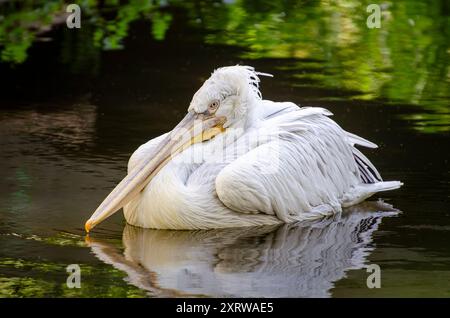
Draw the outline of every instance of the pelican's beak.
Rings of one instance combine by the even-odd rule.
[[[224,117],[207,116],[200,114],[189,112],[181,122],[168,134],[156,148],[155,155],[147,158],[138,164],[114,189],[104,200],[85,224],[85,229],[87,233],[98,224],[113,214],[133,199],[150,181],[171,159],[175,155],[179,153],[191,145],[197,143],[210,139],[224,131],[223,125],[225,121]]]

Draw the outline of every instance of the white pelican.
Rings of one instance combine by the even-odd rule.
[[[263,100],[259,88],[259,75],[271,75],[254,71],[253,67],[236,65],[217,69],[194,95],[184,119],[170,132],[153,139],[140,146],[131,157],[128,164],[128,174],[105,199],[86,223],[85,228],[88,232],[99,223],[123,207],[124,215],[129,224],[145,228],[166,229],[206,229],[276,224],[316,218],[339,212],[345,207],[359,203],[377,192],[399,188],[402,184],[398,181],[383,182],[377,169],[354,145],[376,148],[375,144],[344,130],[327,116],[333,115],[325,109],[312,107],[299,107],[293,103]]]

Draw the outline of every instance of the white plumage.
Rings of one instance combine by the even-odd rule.
[[[145,228],[176,229],[202,229],[275,224],[316,218],[338,212],[344,207],[356,204],[377,192],[394,189],[402,185],[399,181],[383,182],[375,167],[355,146],[377,147],[372,143],[346,131],[328,117],[332,114],[324,108],[301,107],[289,102],[272,102],[261,98],[258,75],[264,75],[247,66],[233,66],[217,69],[194,96],[188,112],[197,116],[225,117],[224,131],[209,140],[194,144],[164,163],[163,167],[145,184],[143,190],[129,199],[124,206],[124,214],[128,223]],[[160,143],[173,135],[169,133],[149,141],[137,149],[130,159],[128,167],[129,175],[162,150]]]

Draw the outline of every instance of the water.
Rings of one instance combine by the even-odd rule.
[[[382,29],[370,30],[365,27],[365,6],[351,2],[346,6],[315,4],[275,3],[271,1],[219,3],[169,2],[168,6],[136,1],[126,5],[87,11],[91,18],[83,21],[81,30],[69,30],[59,23],[41,31],[45,15],[56,13],[62,2],[56,1],[29,14],[40,28],[31,29],[14,23],[16,34],[8,29],[9,25],[31,10],[27,5],[13,10],[7,4],[0,6],[5,17],[0,23],[1,60],[0,69],[0,297],[95,297],[222,296],[364,297],[387,296],[450,297],[450,226],[449,193],[450,177],[448,149],[450,128],[449,9],[446,1],[437,1],[432,4],[410,1],[385,2]],[[275,78],[263,78],[262,91],[264,98],[328,108],[344,128],[377,143],[378,150],[364,150],[386,180],[401,180],[406,184],[398,191],[384,193],[331,219],[297,225],[191,232],[143,230],[126,225],[120,212],[104,223],[87,239],[83,230],[84,222],[101,201],[124,175],[128,157],[140,144],[172,128],[183,116],[192,95],[215,67],[237,63],[254,65],[258,70],[274,74]],[[70,264],[79,264],[82,271],[82,289],[66,288],[66,266]],[[376,263],[381,269],[381,289],[368,289],[366,283],[368,275],[365,266]]]

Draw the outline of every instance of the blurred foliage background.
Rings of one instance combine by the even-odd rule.
[[[374,0],[364,1],[295,1],[291,0],[277,1],[256,0],[192,1],[173,0],[167,1],[132,0],[128,1],[110,0],[75,1],[82,9],[82,27],[79,32],[66,33],[62,41],[61,61],[76,65],[76,69],[97,69],[100,50],[122,50],[131,22],[142,19],[151,21],[152,28],[148,31],[155,40],[164,41],[165,36],[173,21],[172,8],[185,11],[189,19],[189,25],[203,35],[205,43],[243,47],[242,57],[249,59],[274,58],[293,60],[284,67],[293,73],[294,86],[323,86],[354,92],[353,98],[368,100],[380,98],[396,103],[420,105],[424,112],[404,116],[414,121],[414,128],[426,132],[450,131],[449,96],[450,68],[450,34],[449,2],[445,0],[427,1],[403,0],[382,2],[382,24],[380,29],[369,29],[366,25],[367,14],[366,7]],[[65,23],[67,1],[10,1],[0,4],[0,39],[1,61],[18,65],[26,61],[28,49],[37,41],[44,41],[46,32],[56,25]]]

